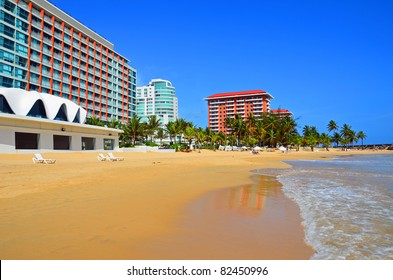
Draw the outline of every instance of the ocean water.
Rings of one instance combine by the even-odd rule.
[[[288,161],[294,168],[282,170],[258,170],[257,173],[276,176],[283,186],[284,193],[299,205],[305,231],[305,241],[317,251],[311,259],[356,259],[360,260],[371,259],[393,259],[393,155],[372,155],[370,156],[361,156],[345,157],[332,160],[304,161]]]

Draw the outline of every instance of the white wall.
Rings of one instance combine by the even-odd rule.
[[[0,126],[0,152],[7,153],[14,153],[15,151],[15,134],[13,129],[5,127]]]
[[[70,151],[82,151],[82,137],[86,137],[95,138],[95,150],[104,150],[104,139],[114,139],[114,150],[119,150],[119,138],[118,136],[121,131],[107,128],[61,122],[62,121],[56,121],[37,119],[29,117],[23,117],[0,113],[0,153],[35,152],[46,151],[44,152],[53,151],[59,152],[63,150],[53,150],[53,135],[58,135],[71,136]],[[36,133],[40,135],[39,137],[38,150],[15,150],[15,132]]]

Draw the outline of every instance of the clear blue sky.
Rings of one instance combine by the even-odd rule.
[[[51,0],[52,3],[114,44],[117,52],[128,58],[138,74],[138,86],[146,85],[152,78],[163,78],[171,81],[176,88],[176,93],[179,99],[179,115],[198,126],[207,127],[207,104],[204,98],[215,93],[256,89],[265,90],[274,96],[270,107],[290,109],[298,120],[300,130],[305,125],[315,125],[321,133],[325,131],[327,124],[332,118],[340,125],[347,123],[356,131],[363,130],[367,135],[366,143],[393,143],[393,0],[314,1],[296,0],[269,1],[261,0],[226,1],[204,0],[193,1],[177,0],[129,0],[125,1],[115,0],[108,1],[98,0]]]

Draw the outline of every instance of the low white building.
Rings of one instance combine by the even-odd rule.
[[[64,151],[101,150],[117,150],[119,147],[119,134],[123,132],[122,130],[84,124],[86,117],[86,110],[71,101],[58,97],[47,94],[35,92],[28,92],[24,90],[12,88],[0,88],[0,153]]]

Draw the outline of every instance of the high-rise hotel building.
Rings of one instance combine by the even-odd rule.
[[[136,77],[136,70],[129,65],[129,61],[123,56],[115,52],[113,44],[59,9],[45,0],[0,0],[0,87],[18,88],[50,94],[71,100],[87,110],[87,117],[95,116],[103,120],[117,119],[125,122],[135,113]]]
[[[178,100],[175,94],[175,88],[170,81],[161,79],[152,79],[147,86],[137,87],[137,91],[136,100],[137,104],[136,109],[137,115],[140,117],[142,122],[148,122],[149,116],[156,115],[160,121],[161,125],[165,125],[171,121],[175,121],[178,117]]]
[[[270,112],[270,101],[273,97],[268,93],[262,90],[248,90],[250,91],[230,92],[214,94],[204,99],[208,101],[208,127],[216,132],[227,132],[227,129],[225,125],[225,121],[227,117],[234,118],[237,113],[245,120],[249,114],[253,114],[257,116],[261,116],[264,113]]]

